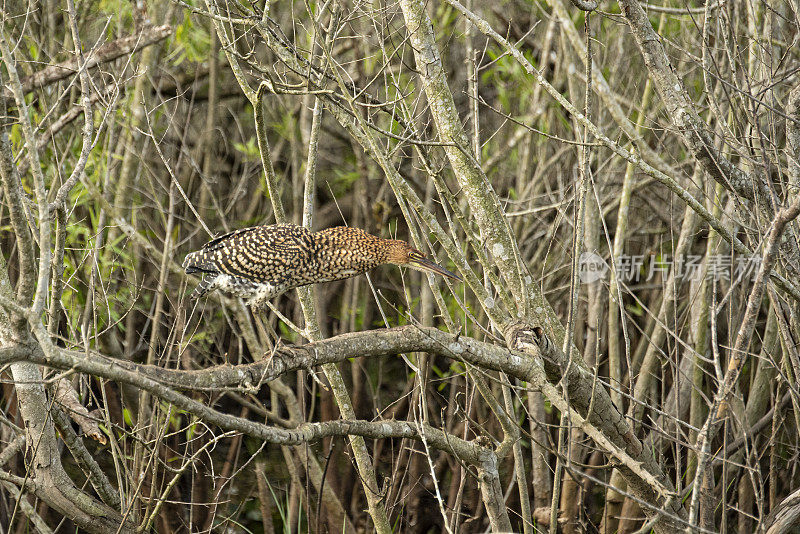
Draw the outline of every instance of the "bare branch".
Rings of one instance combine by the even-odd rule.
[[[77,57],[55,65],[51,65],[21,80],[20,84],[23,94],[46,86],[74,75],[80,72],[134,53],[146,47],[163,40],[173,33],[173,28],[169,25],[145,27],[139,34],[129,36],[104,44],[91,52],[86,58],[84,64]],[[13,91],[5,89],[4,96],[10,99],[13,95]]]
[[[667,56],[660,38],[653,28],[642,6],[635,0],[619,0],[620,7],[631,29],[654,84],[666,108],[668,114],[697,160],[711,176],[728,189],[743,198],[755,202],[764,207],[770,208],[774,202],[774,196],[763,176],[744,172],[726,158],[715,148],[713,135],[708,126],[701,119],[678,77]]]

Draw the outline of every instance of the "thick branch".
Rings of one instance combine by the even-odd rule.
[[[150,366],[137,366],[140,370],[129,370],[120,365],[110,365],[111,362],[121,362],[104,357],[74,353],[49,345],[42,350],[38,348],[29,351],[23,347],[7,347],[0,349],[0,363],[12,358],[64,370],[71,369],[91,375],[134,385],[165,401],[225,430],[234,430],[273,443],[283,445],[297,445],[332,436],[355,435],[372,438],[402,438],[421,439],[423,432],[429,445],[454,454],[463,460],[476,465],[483,463],[489,450],[426,425],[420,427],[414,423],[392,420],[373,422],[354,420],[341,420],[318,423],[304,423],[293,429],[276,428],[242,418],[225,414],[187,397],[139,371]]]
[[[489,248],[520,309],[525,309],[526,295],[516,242],[512,235],[496,193],[480,165],[469,153],[469,141],[464,130],[448,85],[434,36],[432,24],[426,13],[425,3],[419,0],[401,0],[401,5],[421,82],[424,87],[430,111],[454,173],[470,206],[476,222],[480,229],[481,237]]]
[[[299,346],[279,347],[271,358],[252,363],[233,366],[223,365],[200,370],[184,371],[114,359],[94,353],[89,354],[57,348],[54,357],[47,359],[41,357],[35,362],[61,369],[69,369],[76,360],[85,359],[93,369],[103,367],[136,373],[167,386],[189,390],[220,390],[233,387],[256,388],[289,372],[325,364],[342,362],[356,355],[363,357],[383,357],[412,352],[426,352],[465,361],[483,368],[502,371],[522,380],[529,379],[531,363],[530,358],[502,347],[447,333],[435,328],[410,326],[350,333]],[[0,365],[19,360],[25,353],[17,347],[0,348]]]
[[[18,259],[20,274],[17,290],[17,296],[23,302],[28,301],[32,298],[35,285],[36,271],[35,254],[32,234],[25,215],[25,208],[24,203],[26,199],[17,170],[14,164],[10,141],[6,132],[0,132],[0,176],[10,220],[18,245],[19,254]]]

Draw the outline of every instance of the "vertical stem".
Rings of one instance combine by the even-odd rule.
[[[202,173],[200,177],[200,191],[199,210],[206,216],[214,214],[208,205],[211,194],[211,184],[215,180],[211,180],[213,160],[212,140],[214,139],[214,130],[217,118],[217,111],[219,95],[218,85],[219,71],[219,40],[212,25],[210,32],[211,46],[209,58],[209,75],[207,108],[203,134],[198,145],[198,154],[202,154]]]
[[[302,226],[309,229],[313,228],[313,217],[315,201],[316,183],[316,178],[317,147],[319,138],[321,119],[323,104],[319,98],[315,98],[312,116],[312,124],[309,138],[308,153],[306,168],[303,198]]]
[[[585,236],[585,215],[588,191],[591,187],[591,171],[589,163],[590,153],[588,149],[589,133],[588,127],[584,126],[582,140],[584,144],[579,151],[581,162],[580,168],[581,182],[577,195],[578,205],[575,211],[570,288],[570,304],[567,322],[566,334],[563,340],[562,350],[568,357],[567,370],[572,364],[573,354],[572,347],[580,288],[580,258]],[[573,460],[570,448],[572,441],[568,439],[570,425],[569,414],[562,412],[560,420],[558,445],[559,449],[554,480],[554,489],[551,503],[550,518],[550,532],[558,532],[558,513],[562,490],[566,482],[561,480],[564,474],[563,457],[570,464]],[[584,112],[587,121],[591,121],[592,63],[590,12],[584,12],[584,25],[587,59],[585,66],[586,85],[585,89]],[[567,371],[562,380],[564,392],[568,391]],[[566,518],[571,522],[576,518]]]
[[[158,337],[160,330],[160,323],[164,308],[166,281],[170,272],[167,266],[172,257],[172,236],[174,224],[175,202],[175,180],[170,181],[168,214],[165,232],[164,245],[160,266],[159,277],[156,295],[155,309],[151,325],[151,334],[146,362],[149,366],[155,363],[155,350],[158,345]],[[144,443],[146,439],[146,433],[153,427],[150,423],[154,422],[151,418],[154,413],[148,405],[150,396],[145,390],[140,390],[138,403],[139,407],[136,427],[141,431],[135,443],[133,473],[140,473],[144,476],[142,467],[144,460]],[[133,510],[139,510],[139,506],[135,506]],[[147,517],[148,513],[144,513],[141,517]],[[148,499],[148,508],[151,503]],[[154,455],[159,454],[153,450]]]
[[[254,108],[257,141],[259,149],[266,189],[271,202],[276,223],[283,224],[289,222],[285,213],[279,191],[277,180],[271,159],[269,145],[266,135],[266,127],[264,122],[263,109],[263,95],[266,88],[265,83],[259,86],[255,99],[251,102]]]
[[[533,526],[529,495],[528,490],[528,484],[521,444],[520,440],[516,439],[513,445],[513,449],[514,467],[520,500],[520,510],[524,534],[533,534]],[[508,382],[508,377],[502,376],[502,389],[504,400],[505,410],[512,419],[513,424],[516,424],[517,418],[512,395]]]
[[[473,41],[474,37],[474,26],[467,20],[465,20],[465,37],[466,43],[465,60],[467,72],[467,81],[469,104],[470,102],[469,111],[472,128],[472,151],[476,161],[480,165],[481,156],[480,127],[478,97],[477,59]],[[473,0],[466,0],[466,8],[472,12],[473,7]]]

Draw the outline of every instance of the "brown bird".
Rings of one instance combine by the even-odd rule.
[[[241,229],[219,236],[203,246],[201,250],[188,254],[182,264],[186,273],[201,273],[205,276],[190,298],[197,298],[215,289],[246,299],[248,304],[255,307],[263,306],[268,300],[296,287],[348,278],[363,273],[383,264],[393,264],[442,275],[457,280],[461,280],[457,275],[426,259],[425,255],[404,241],[378,238],[357,228],[340,226],[314,232],[293,224],[280,224]]]

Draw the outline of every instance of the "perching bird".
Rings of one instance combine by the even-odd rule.
[[[314,232],[293,224],[279,224],[240,229],[215,238],[198,251],[188,254],[182,264],[186,273],[201,273],[206,275],[190,297],[197,298],[215,289],[246,299],[249,305],[257,307],[289,290],[300,286],[343,279],[363,273],[383,264],[393,264],[438,274],[461,281],[457,275],[426,259],[424,255],[404,241],[378,238],[357,228],[340,226]]]

